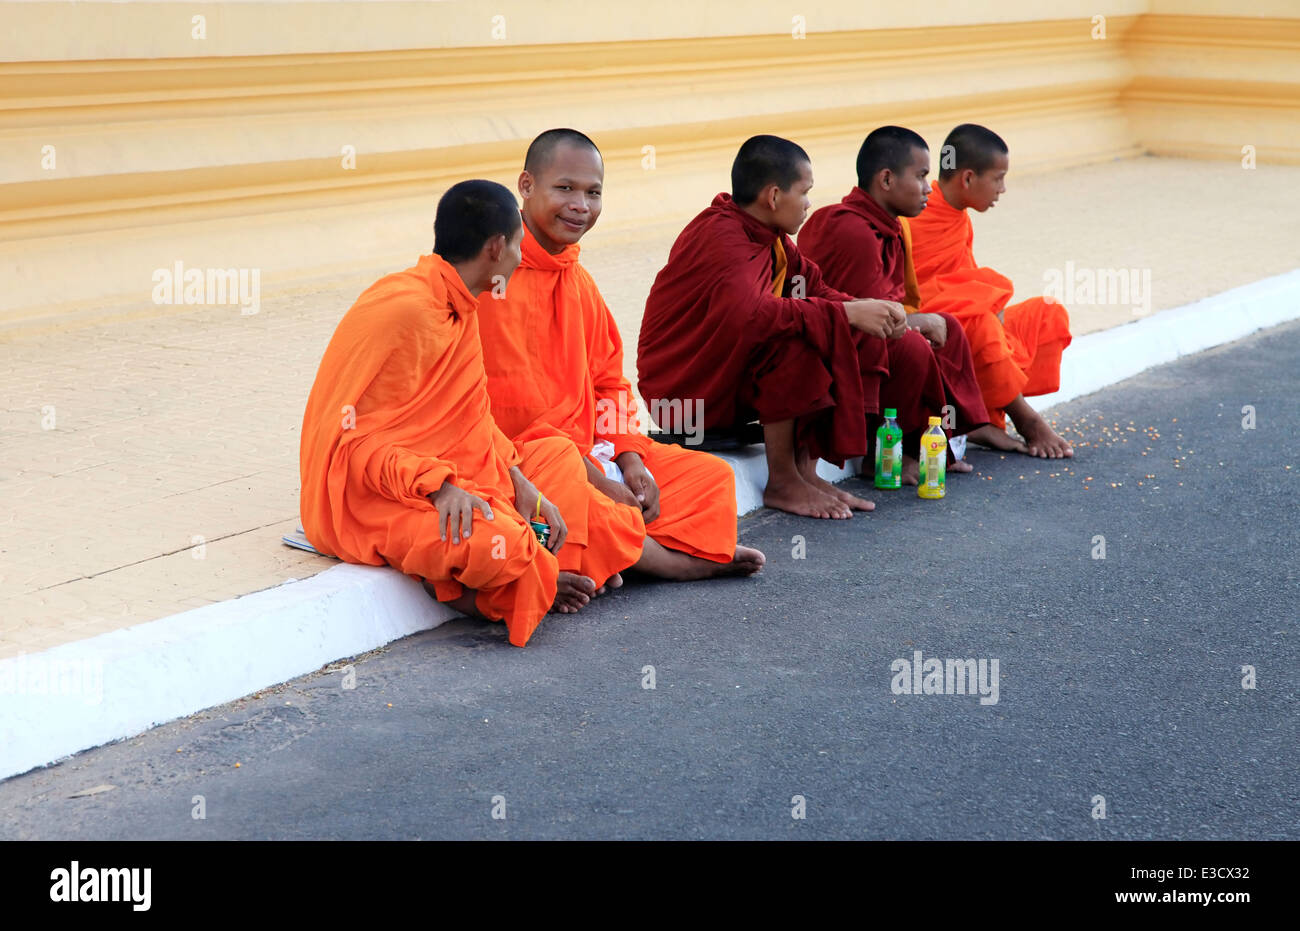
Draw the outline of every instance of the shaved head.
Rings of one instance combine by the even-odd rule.
[[[754,203],[763,189],[774,183],[781,191],[789,191],[793,183],[802,177],[803,165],[811,165],[810,160],[804,149],[792,141],[772,135],[757,135],[743,142],[733,163],[731,174],[733,201],[741,207]]]
[[[564,144],[579,147],[586,147],[599,154],[599,149],[589,137],[577,130],[566,128],[558,128],[545,131],[534,139],[526,152],[524,170],[537,177],[549,166],[557,146]]]
[[[493,236],[501,236],[508,241],[514,238],[521,225],[519,209],[515,196],[504,186],[488,180],[468,180],[453,185],[438,202],[434,224],[435,242],[433,251],[452,264],[473,260]]]
[[[1003,139],[991,130],[976,124],[961,124],[953,129],[946,137],[940,157],[940,181],[946,181],[954,175],[969,168],[979,175],[993,167],[998,158],[1009,154],[1008,146]]]
[[[913,149],[929,150],[924,139],[913,131],[899,126],[884,126],[872,131],[865,139],[858,153],[856,164],[858,186],[865,190],[870,190],[871,182],[880,171],[888,169],[895,174],[901,174],[911,161]]]
[[[603,160],[597,147],[589,137],[575,129],[550,129],[537,137],[527,149],[524,168],[519,177],[518,188],[523,201],[524,222],[529,232],[548,253],[555,254],[576,243],[596,222],[601,212],[604,174]]]

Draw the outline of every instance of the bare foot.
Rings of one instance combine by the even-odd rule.
[[[763,494],[764,506],[802,516],[826,519],[848,519],[852,513],[849,505],[839,499],[809,484],[800,477],[794,477],[785,481],[775,480],[770,476]]]
[[[640,560],[631,568],[657,577],[679,581],[689,581],[727,575],[751,575],[760,570],[766,562],[764,554],[755,549],[737,545],[731,562],[717,562],[667,548],[650,537],[646,537]]]
[[[806,483],[841,502],[853,510],[868,512],[875,509],[874,503],[854,495],[822,478],[817,473],[815,460],[806,459],[799,464],[799,470]]]
[[[816,488],[844,503],[852,510],[868,512],[875,510],[875,503],[855,495],[818,476],[810,483]]]
[[[490,620],[478,610],[476,603],[477,590],[465,588],[461,595],[444,603],[464,616],[484,620]],[[422,580],[424,588],[434,600],[438,600],[437,592],[433,585],[427,580]]]
[[[973,471],[973,466],[969,463],[963,460],[954,460],[946,466],[948,472],[953,473],[968,473]]]
[[[854,495],[815,474],[809,484],[821,491],[832,496],[853,510],[868,512],[874,510],[875,506],[873,502]]]
[[[1028,448],[1023,442],[991,424],[987,424],[967,433],[968,440],[985,447],[1000,450],[1028,454]]]
[[[738,545],[731,563],[724,566],[719,575],[737,575],[748,576],[759,572],[765,564],[765,555],[760,551],[756,549]]]
[[[561,571],[558,576],[556,597],[553,606],[553,610],[566,614],[576,613],[590,602],[596,593],[595,583],[588,577],[569,572]]]
[[[904,454],[902,458],[901,473],[901,481],[903,485],[916,486],[919,484],[919,459]]]
[[[621,588],[623,584],[623,579],[619,573],[614,573],[603,585],[596,589],[595,596],[601,596],[608,593],[608,591]]]
[[[1028,454],[1041,458],[1069,458],[1073,456],[1073,450],[1070,444],[1054,432],[1043,417],[1035,412],[1032,417],[1022,417],[1021,421],[1014,424],[1025,440]]]
[[[757,549],[737,545],[732,561],[728,563],[718,563],[693,557],[695,572],[690,575],[694,578],[702,578],[728,576],[750,576],[760,571],[766,563],[765,555]]]

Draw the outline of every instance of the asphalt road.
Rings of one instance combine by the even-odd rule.
[[[921,501],[911,492],[870,492],[879,510],[846,522],[817,522],[765,511],[742,521],[742,540],[767,552],[769,565],[758,578],[682,585],[634,582],[575,617],[551,617],[525,650],[508,647],[501,626],[457,621],[352,661],[353,689],[338,666],[0,784],[0,837],[64,839],[239,838],[1075,838],[1231,839],[1300,838],[1300,731],[1297,727],[1297,528],[1300,326],[1293,324],[1144,374],[1053,412],[1078,452],[1066,465],[973,450],[974,474],[952,477],[944,502]],[[998,661],[997,702],[969,694],[894,694],[891,662],[924,657]],[[1255,429],[1242,428],[1245,405],[1254,406]],[[1254,667],[1255,689],[1243,688],[1244,666]],[[72,799],[80,789],[114,787]]]

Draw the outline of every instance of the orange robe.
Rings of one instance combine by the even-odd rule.
[[[506,621],[510,643],[523,647],[554,601],[559,567],[556,557],[539,545],[525,518],[516,512],[509,469],[516,465],[537,484],[568,486],[586,477],[580,460],[555,442],[520,450],[497,428],[490,411],[478,329],[477,302],[452,267],[436,255],[426,255],[411,269],[384,277],[366,290],[342,319],[326,349],[305,411],[300,447],[301,515],[306,537],[320,552],[355,563],[391,566],[432,583],[440,600],[454,600],[467,588],[477,590],[475,605],[486,617]],[[458,543],[440,539],[439,516],[429,497],[446,480],[488,502],[495,516],[491,522],[475,511],[472,535]]]
[[[623,375],[623,345],[614,319],[587,270],[578,261],[580,247],[574,243],[555,255],[548,254],[525,227],[521,262],[500,299],[487,290],[480,297],[480,323],[493,413],[504,432],[519,445],[546,435],[564,437],[594,463],[593,448],[599,440],[612,444],[614,457],[629,451],[639,454],[660,490],[660,515],[637,533],[638,546],[645,533],[666,547],[720,563],[733,560],[738,534],[733,470],[722,460],[703,452],[655,442],[640,431],[638,410],[628,381]],[[620,504],[619,510],[637,510]]]
[[[973,228],[966,210],[953,208],[944,198],[937,180],[926,207],[920,215],[908,221],[913,241],[912,255],[921,298],[927,312],[952,314],[961,323],[971,345],[978,381],[993,424],[1005,428],[1004,407],[1021,394],[1029,396],[1051,393],[1059,389],[1061,352],[1071,343],[1068,314],[1062,305],[1036,297],[1008,307],[1014,289],[1010,280],[991,269],[978,266],[973,255]]]

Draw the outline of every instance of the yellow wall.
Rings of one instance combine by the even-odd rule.
[[[919,4],[858,0],[795,2],[785,0],[657,0],[652,4],[579,0],[455,0],[234,3],[73,2],[17,3],[6,0],[0,4],[4,22],[13,26],[0,36],[0,60],[57,60],[181,58],[582,43],[600,43],[754,35],[791,36],[794,16],[802,16],[808,33],[1022,22],[1052,19],[1088,20],[1095,14],[1118,16],[1148,12],[1150,0],[928,0]],[[190,21],[196,13],[207,18],[206,39],[194,40]],[[494,38],[496,16],[504,17],[504,38]]]
[[[781,0],[729,4],[663,0],[652,5],[523,0],[481,3],[13,3],[0,1],[0,171],[0,325],[69,319],[118,295],[137,299],[152,270],[181,259],[193,265],[262,267],[270,279],[375,262],[428,247],[433,200],[451,181],[473,176],[513,182],[528,138],[553,125],[574,125],[598,139],[622,196],[601,221],[607,232],[675,218],[721,188],[737,143],[757,131],[790,135],[811,151],[820,182],[842,183],[863,133],[884,122],[904,122],[937,144],[954,123],[970,120],[994,125],[1010,142],[1017,171],[1047,169],[1142,153],[1238,158],[1249,144],[1261,161],[1300,162],[1300,12],[1293,1],[1266,0],[1244,15],[1222,1],[935,0],[919,5],[850,2],[794,4]],[[204,39],[192,37],[194,15],[206,16]],[[504,16],[505,38],[493,39],[493,14]],[[356,150],[356,168],[345,167],[344,146]],[[1105,16],[1105,39],[1096,39],[1096,16]],[[655,169],[645,170],[646,146],[654,147]]]

